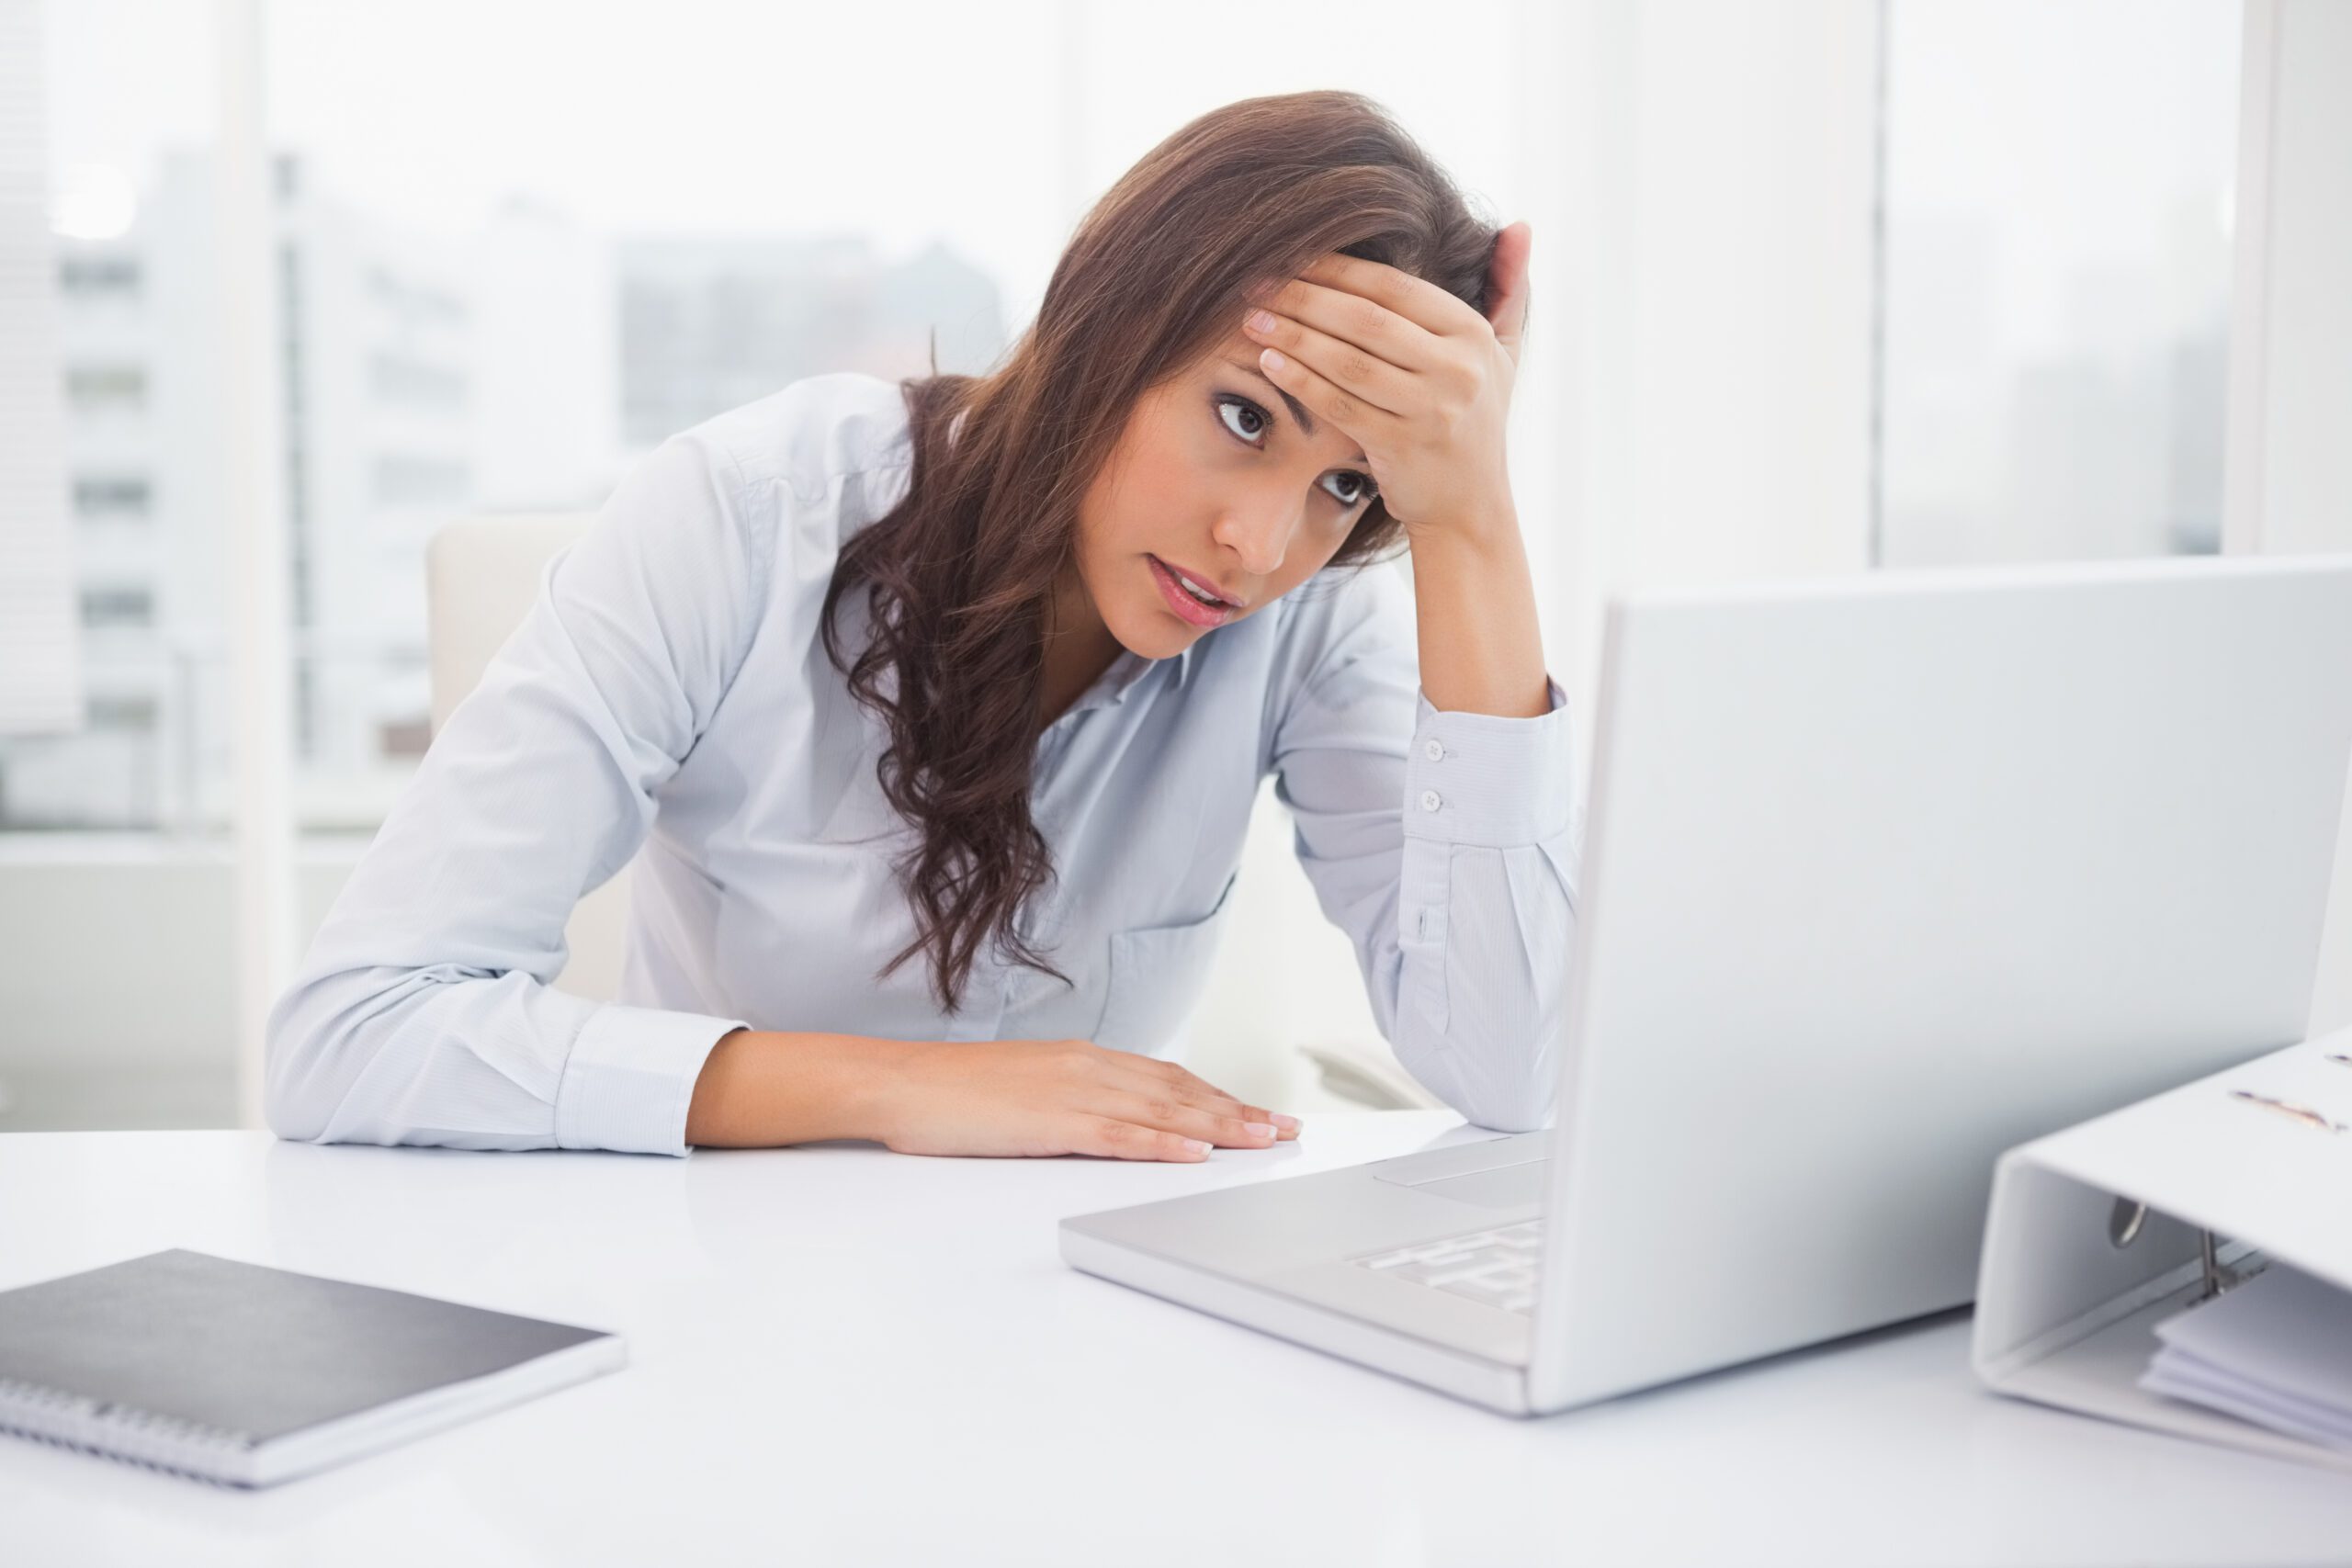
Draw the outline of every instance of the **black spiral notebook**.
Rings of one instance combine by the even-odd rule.
[[[180,1250],[168,1250],[0,1293],[0,1427],[19,1435],[231,1484],[260,1487],[321,1470],[623,1366],[627,1350],[618,1335]]]

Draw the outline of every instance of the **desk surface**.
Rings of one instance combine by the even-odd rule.
[[[1966,1315],[1943,1316],[1544,1420],[1515,1421],[1069,1270],[1057,1258],[1054,1221],[1067,1213],[1348,1164],[1479,1135],[1447,1112],[1324,1114],[1294,1146],[1216,1153],[1204,1166],[914,1158],[858,1144],[697,1153],[686,1160],[588,1153],[501,1154],[281,1144],[260,1133],[26,1134],[0,1136],[0,1289],[175,1246],[618,1330],[630,1340],[629,1368],[348,1466],[258,1494],[224,1490],[0,1437],[0,1515],[14,1560],[198,1563],[676,1562],[1197,1563],[1222,1561],[1366,1564],[1684,1562],[2156,1563],[2340,1561],[2352,1548],[2352,1484],[2331,1472],[2106,1424],[1984,1393],[1968,1371]]]

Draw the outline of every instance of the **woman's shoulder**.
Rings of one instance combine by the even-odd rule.
[[[682,433],[724,463],[734,484],[747,493],[770,488],[805,505],[843,495],[844,480],[904,480],[911,464],[910,426],[903,392],[898,382],[862,372],[842,371],[806,377],[765,396],[707,419]],[[868,502],[878,499],[870,482],[861,487]]]
[[[911,476],[910,424],[899,384],[872,375],[846,372],[808,377],[675,433],[638,463],[603,509],[612,527],[639,537],[634,547],[709,583],[732,582],[751,614],[745,626],[766,625],[781,617],[811,628],[843,543],[856,531],[888,513],[903,497]]]
[[[1263,722],[1270,736],[1314,693],[1344,705],[1367,687],[1385,691],[1410,681],[1418,663],[1417,627],[1410,583],[1396,560],[1378,560],[1325,569],[1269,607],[1276,613],[1265,633]]]
[[[1285,597],[1281,638],[1287,661],[1299,680],[1309,679],[1336,656],[1362,653],[1368,645],[1410,642],[1415,633],[1412,588],[1405,569],[1396,558],[1353,562],[1318,573]]]

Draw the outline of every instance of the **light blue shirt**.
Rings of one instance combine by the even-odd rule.
[[[734,1027],[939,1040],[1076,1037],[1142,1055],[1167,1052],[1204,977],[1263,777],[1295,816],[1295,849],[1327,916],[1352,941],[1377,1024],[1415,1078],[1475,1122],[1521,1131],[1549,1117],[1565,1001],[1580,826],[1564,691],[1547,677],[1552,711],[1532,719],[1436,710],[1420,691],[1411,587],[1394,565],[1333,570],[1160,661],[1125,652],[1037,740],[1033,811],[1058,873],[1024,914],[1023,929],[1075,984],[1003,961],[984,942],[958,1015],[937,1010],[922,953],[884,980],[874,973],[915,935],[891,863],[914,832],[883,797],[875,769],[888,737],[822,650],[820,609],[842,540],[901,499],[911,476],[908,419],[894,382],[840,373],[805,379],[669,439],[628,472],[583,536],[548,563],[528,616],[449,718],[342,891],[268,1024],[267,1118],[286,1138],[489,1148],[587,1148],[683,1154],[691,1090],[716,1040]],[[552,989],[573,904],[632,861],[625,975],[612,1004]],[[844,649],[865,645],[863,587],[842,599]]]

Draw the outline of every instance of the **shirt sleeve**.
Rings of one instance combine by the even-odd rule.
[[[691,1091],[712,1045],[743,1020],[592,1001],[550,987],[568,956],[563,930],[577,901],[622,869],[650,829],[657,790],[675,773],[742,664],[774,570],[775,521],[747,527],[739,470],[726,454],[692,432],[670,438],[627,474],[582,536],[547,564],[528,615],[446,724],[345,886],[267,1024],[266,1112],[273,1131],[291,1140],[447,1145],[473,1149],[586,1148],[682,1155]]]
[[[1566,994],[1581,824],[1565,691],[1547,674],[1548,712],[1530,718],[1436,709],[1419,684],[1417,632],[1409,590],[1392,567],[1374,566],[1344,599],[1323,652],[1275,727],[1276,795],[1295,814],[1295,849],[1325,913],[1353,942],[1376,1021],[1408,1073],[1471,1122],[1508,1131],[1532,1130],[1552,1119]]]

